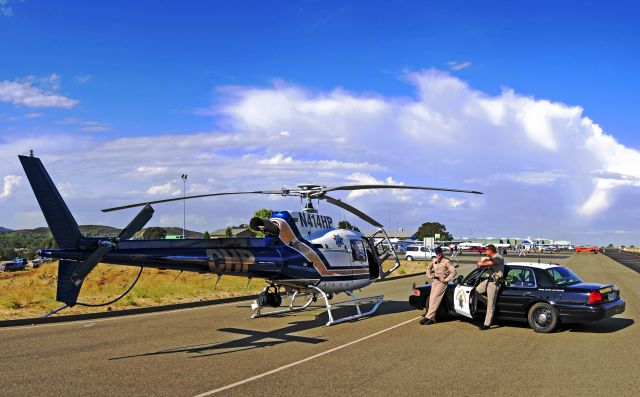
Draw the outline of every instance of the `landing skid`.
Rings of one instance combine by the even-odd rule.
[[[383,295],[361,298],[356,298],[355,293],[346,290],[346,294],[350,296],[350,300],[334,303],[329,303],[329,298],[327,294],[319,288],[310,284],[308,288],[315,291],[309,299],[304,305],[296,307],[294,305],[298,290],[293,294],[288,308],[266,312],[262,312],[263,307],[259,305],[257,301],[254,301],[251,306],[255,313],[253,314],[251,318],[265,317],[306,310],[312,303],[317,300],[319,294],[324,300],[329,320],[324,326],[329,326],[369,316],[375,313],[383,301],[384,297]],[[355,306],[356,310],[356,314],[339,319],[335,319],[331,310],[345,306]],[[360,306],[365,304],[374,304],[368,311],[363,312]]]
[[[311,303],[317,300],[317,296],[315,294],[311,296],[307,302],[303,305],[298,307],[294,307],[295,299],[299,291],[295,291],[292,296],[291,301],[288,308],[284,309],[276,310],[268,312],[262,312],[263,306],[260,306],[257,301],[254,301],[251,306],[255,313],[250,318],[255,318],[266,317],[280,314],[289,313],[300,311],[307,309]]]

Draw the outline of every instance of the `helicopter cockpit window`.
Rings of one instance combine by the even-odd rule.
[[[362,262],[367,261],[365,248],[363,242],[360,240],[351,240],[350,242],[351,246],[352,260],[354,261],[358,261]]]

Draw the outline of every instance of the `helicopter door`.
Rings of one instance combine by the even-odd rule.
[[[362,240],[350,240],[351,252],[351,256],[352,266],[351,264],[352,274],[357,271],[366,269],[367,273],[369,270],[369,264],[367,260],[367,256],[366,251],[364,244]]]

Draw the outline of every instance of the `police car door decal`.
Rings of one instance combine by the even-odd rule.
[[[467,317],[472,318],[470,310],[470,300],[471,292],[474,287],[467,286],[461,285],[457,285],[454,291],[454,307],[455,311],[459,314]]]

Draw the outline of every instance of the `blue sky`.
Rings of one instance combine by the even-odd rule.
[[[333,183],[371,178],[418,184],[442,183],[454,187],[469,187],[473,181],[490,179],[488,174],[476,175],[474,162],[443,142],[439,143],[448,160],[463,164],[450,172],[457,178],[437,177],[417,178],[415,172],[421,172],[421,155],[401,166],[354,153],[353,146],[338,150],[285,143],[264,144],[265,138],[281,132],[315,134],[328,142],[335,137],[315,131],[313,125],[323,122],[325,130],[339,130],[358,141],[363,153],[374,153],[385,145],[366,140],[367,132],[375,129],[365,116],[346,119],[327,117],[319,107],[329,98],[346,107],[359,100],[353,114],[381,111],[375,125],[402,129],[409,137],[421,134],[402,117],[396,119],[389,112],[409,112],[432,121],[435,113],[449,126],[463,120],[465,145],[487,146],[477,142],[508,137],[509,122],[496,122],[506,135],[500,135],[453,109],[456,100],[480,97],[493,98],[514,111],[514,120],[521,120],[518,105],[554,103],[565,109],[582,108],[575,120],[588,117],[624,148],[612,144],[612,150],[640,150],[639,122],[635,109],[639,101],[640,7],[628,2],[440,2],[319,2],[181,2],[69,1],[57,2],[0,0],[0,83],[5,82],[5,97],[0,90],[0,149],[13,150],[20,141],[35,145],[44,137],[91,153],[97,164],[108,169],[117,156],[106,156],[105,149],[122,143],[121,138],[170,136],[175,141],[242,133],[242,139],[261,139],[263,144],[223,144],[206,152],[221,162],[202,164],[210,169],[201,177],[202,189],[232,188],[214,177],[221,164],[245,164],[248,155],[283,166],[253,175],[253,184],[291,182],[310,177],[325,177]],[[516,174],[531,183],[516,188],[533,189],[536,204],[551,196],[549,205],[561,207],[559,212],[538,209],[534,228],[518,217],[498,227],[475,227],[483,234],[539,234],[540,224],[549,224],[541,232],[584,241],[601,238],[594,233],[615,233],[620,242],[640,238],[640,232],[624,221],[634,214],[635,186],[611,186],[588,175],[607,173],[635,179],[635,174],[605,160],[602,166],[575,170],[553,158],[574,156],[557,145],[544,145],[531,162],[506,155],[494,160],[500,167],[483,170],[507,179]],[[457,235],[472,233],[471,222],[483,222],[482,211],[505,206],[486,201],[439,209]],[[287,108],[287,118],[275,114],[283,109],[274,105],[271,114],[256,114],[254,106],[267,113],[271,106],[251,95],[294,98],[318,110],[311,125],[306,108]],[[190,151],[165,153],[141,149],[135,169],[160,165],[152,156],[175,157],[176,167],[189,162]],[[32,87],[53,102],[27,105],[15,96],[18,88]],[[54,169],[68,179],[63,167],[69,148],[45,146],[37,152],[50,151]],[[211,228],[242,219],[243,204],[231,203],[239,214],[212,222],[193,220],[194,228]],[[143,187],[121,187],[132,195],[159,191],[174,195],[175,189],[151,189],[165,183],[142,179]],[[23,221],[0,211],[0,224],[14,228],[32,226],[39,218]],[[576,133],[551,122],[553,141],[573,142]],[[318,172],[316,161],[343,161],[347,164],[328,173]],[[439,83],[453,84],[462,96],[447,98],[448,92],[433,91]],[[388,212],[357,196],[360,205],[384,218]],[[0,169],[0,177],[21,174],[16,161]],[[96,203],[130,199],[95,191]],[[85,220],[115,224],[124,220],[98,218],[86,209]],[[603,214],[622,205],[625,219],[609,219]],[[435,93],[451,101],[423,100],[421,92]],[[572,199],[557,205],[556,195],[545,194],[555,189]],[[413,217],[398,215],[398,222],[411,229]],[[522,140],[535,136],[525,119]],[[25,186],[25,181],[10,184],[18,196]],[[87,197],[69,195],[70,202],[87,203]],[[365,105],[367,99],[379,101],[372,111]],[[425,132],[424,145],[438,141]],[[527,178],[533,174],[551,176],[545,180]],[[15,207],[13,213],[29,213],[34,211]],[[498,143],[490,151],[511,149]],[[603,190],[611,205],[602,207]],[[389,156],[405,156],[402,147]],[[598,208],[585,219],[586,208]],[[389,197],[390,206],[397,208],[399,202]],[[4,200],[11,201],[5,182]],[[432,209],[427,199],[420,209]],[[438,175],[446,174],[446,168],[434,171]],[[595,234],[582,236],[576,229]]]

